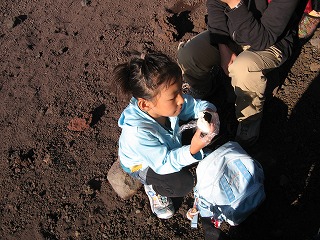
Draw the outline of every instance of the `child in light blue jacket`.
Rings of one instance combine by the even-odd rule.
[[[126,63],[116,66],[114,70],[116,84],[120,86],[123,93],[132,96],[129,104],[121,114],[118,123],[122,130],[119,140],[119,157],[122,168],[133,177],[138,179],[143,183],[151,205],[152,212],[162,219],[167,219],[174,215],[174,209],[170,197],[181,197],[187,195],[192,189],[194,185],[194,178],[190,171],[184,167],[202,160],[204,156],[202,149],[209,144],[218,131],[218,125],[214,122],[210,122],[210,130],[208,134],[204,135],[197,129],[189,145],[182,146],[179,125],[180,120],[186,121],[198,118],[199,113],[205,111],[216,112],[216,106],[206,101],[197,100],[190,96],[182,94],[182,73],[178,64],[162,53],[154,52],[139,56],[134,56]]]

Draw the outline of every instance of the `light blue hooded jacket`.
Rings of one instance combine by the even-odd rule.
[[[189,152],[190,145],[182,146],[181,139],[181,134],[179,134],[179,120],[187,121],[198,118],[198,113],[209,108],[216,112],[216,107],[212,104],[206,101],[198,100],[189,95],[183,95],[184,101],[181,113],[176,117],[169,117],[172,131],[167,130],[147,114],[139,109],[136,98],[132,98],[129,104],[122,113],[117,124],[123,129],[119,139],[119,155],[121,166],[127,173],[131,174],[138,171],[143,171],[149,167],[155,172],[159,174],[168,174],[180,171],[184,167],[203,159],[203,152],[201,151],[194,155]]]

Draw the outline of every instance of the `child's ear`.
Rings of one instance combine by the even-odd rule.
[[[147,99],[139,98],[138,99],[138,106],[142,111],[147,112],[152,108],[151,104],[152,105],[151,101],[145,100]]]

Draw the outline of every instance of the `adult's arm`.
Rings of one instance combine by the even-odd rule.
[[[207,0],[208,18],[208,28],[211,33],[211,42],[217,44],[221,43],[228,44],[231,38],[240,45],[250,45],[253,50],[262,50],[267,48],[279,41],[286,35],[288,26],[290,25],[290,20],[298,4],[299,0],[274,0],[270,3],[260,19],[256,19],[252,13],[248,10],[248,6],[244,4],[235,9],[229,10],[227,4],[222,2],[219,0]]]
[[[229,26],[232,26],[230,33],[233,40],[243,45],[250,45],[252,49],[257,50],[262,50],[267,48],[271,46],[283,38],[287,33],[290,20],[292,17],[297,6],[299,0],[272,0],[272,2],[270,3],[260,19],[256,19],[251,12],[250,12],[245,4],[242,4],[239,8],[233,9],[229,11],[226,8],[226,14],[230,22]]]
[[[231,41],[231,40],[227,23],[228,18],[224,11],[228,5],[224,3],[219,0],[208,0],[206,4],[207,8],[208,16],[208,30],[210,31],[211,35],[211,44],[227,43]]]

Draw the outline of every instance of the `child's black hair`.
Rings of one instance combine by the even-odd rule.
[[[176,62],[172,60],[166,55],[160,52],[152,52],[144,54],[140,54],[140,56],[134,55],[128,62],[121,64],[117,65],[114,69],[114,79],[116,84],[119,85],[123,93],[127,95],[130,95],[136,98],[142,98],[150,100],[159,93],[160,89],[159,88],[160,85],[167,87],[177,82],[178,81],[182,81],[182,74],[181,70],[179,66]]]

